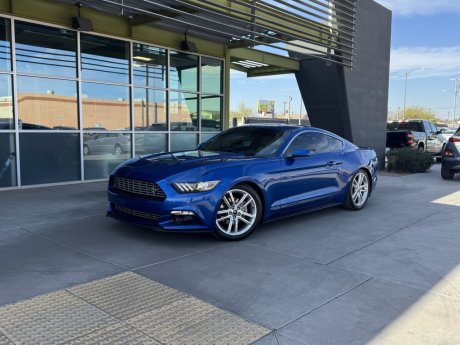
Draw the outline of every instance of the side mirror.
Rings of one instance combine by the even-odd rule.
[[[296,158],[309,157],[311,155],[311,151],[307,149],[295,149],[288,158]]]

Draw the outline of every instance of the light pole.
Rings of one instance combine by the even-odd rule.
[[[447,92],[453,94],[454,98],[454,106],[453,113],[452,122],[455,126],[456,113],[457,105],[457,97],[460,90],[459,89],[459,84],[458,86],[459,78],[453,78],[455,79],[451,79],[454,83],[454,91],[442,90],[443,92]],[[449,121],[449,116],[448,118],[448,123]]]
[[[403,119],[407,118],[406,117],[406,110],[407,92],[408,78],[409,74],[419,70],[424,70],[428,69],[427,67],[424,67],[420,68],[416,68],[409,71],[405,72],[405,81],[404,98],[403,115]]]
[[[457,101],[457,97],[459,90],[458,82],[459,80],[460,79],[457,78],[453,79],[454,83],[454,106],[453,119],[453,123],[455,126],[456,115]]]
[[[288,103],[288,125],[290,121],[291,111],[291,104],[292,98],[290,95],[288,99],[289,100]]]

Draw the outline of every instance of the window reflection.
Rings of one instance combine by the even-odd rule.
[[[198,79],[198,57],[194,55],[187,54],[176,52],[170,52],[170,89],[193,91],[197,91]]]
[[[52,75],[55,76],[76,77],[76,36],[75,32],[64,29],[53,28],[45,26],[27,23],[16,22],[15,26],[16,44],[16,63],[18,72]]]
[[[103,81],[115,83],[129,83],[129,45],[127,42],[96,36],[81,34],[81,58],[82,78],[86,80]]]
[[[82,102],[83,124],[83,129],[121,130],[130,130],[130,106],[129,87],[99,84],[93,83],[82,83]]]
[[[202,96],[201,124],[201,130],[204,131],[212,132],[221,130],[221,120],[222,98],[218,96]]]
[[[80,171],[80,148],[79,150],[80,136],[76,133],[21,133],[19,142],[21,155],[21,180],[24,185],[30,185],[74,181],[81,180]]]
[[[198,131],[197,122],[197,95],[193,94],[178,92],[170,92],[170,104],[169,109],[170,113],[171,129],[173,131]]]
[[[5,129],[14,129],[13,107],[12,96],[12,77],[7,74],[0,74],[0,130]],[[0,161],[0,167],[2,166]]]
[[[0,188],[5,187],[9,187],[16,186],[17,182],[16,173],[15,135],[8,133],[0,133]]]
[[[136,133],[135,138],[135,155],[141,155],[157,153],[166,152],[167,150],[167,134],[146,134]]]
[[[156,90],[141,88],[136,88],[134,91],[134,105],[135,123],[134,125],[136,130],[165,131],[167,130],[167,116],[166,95],[166,91],[162,90]]]
[[[0,70],[4,70],[11,71],[11,40],[10,25],[10,21],[6,19],[0,18]]]
[[[126,133],[114,133],[92,132],[85,132],[83,139],[84,169],[85,179],[99,179],[108,177],[113,170],[120,164],[131,157],[131,135]]]
[[[135,43],[133,46],[133,78],[135,86],[142,86],[158,88],[166,88],[167,72],[167,58],[165,49],[152,47],[147,45]]]
[[[172,152],[177,151],[194,150],[197,148],[198,142],[198,135],[196,134],[182,134],[174,133],[176,134],[171,134],[171,150]]]
[[[20,129],[45,129],[68,130],[74,130],[78,129],[77,83],[72,81],[33,77],[18,76],[18,113]]]
[[[202,71],[201,69],[202,77],[202,92],[207,93],[222,94],[222,61],[214,59],[203,57],[202,60]]]
[[[203,143],[209,140],[218,134],[219,133],[203,133],[201,136],[201,143]]]

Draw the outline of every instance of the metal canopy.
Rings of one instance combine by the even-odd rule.
[[[71,4],[80,3],[84,6],[108,13],[129,17],[133,25],[151,25],[178,32],[182,32],[212,40],[227,43],[230,48],[248,47],[256,50],[261,46],[269,46],[271,51],[280,55],[309,56],[352,67],[353,62],[355,39],[356,0],[193,0],[53,0]]]

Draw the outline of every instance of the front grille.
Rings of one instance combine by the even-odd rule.
[[[166,199],[166,195],[162,189],[156,183],[139,180],[130,179],[122,177],[115,176],[113,179],[113,188],[122,191],[132,194],[140,195],[162,200]]]
[[[131,216],[147,219],[153,220],[155,221],[159,220],[160,216],[156,214],[140,211],[135,210],[119,205],[115,205],[115,209],[119,211],[120,212],[127,214]]]

